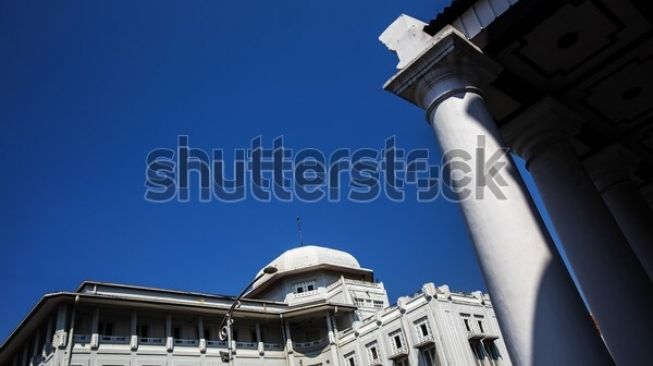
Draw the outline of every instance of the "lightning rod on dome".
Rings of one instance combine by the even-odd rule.
[[[303,246],[304,244],[302,233],[301,224],[301,218],[298,216],[296,219],[297,227],[299,242],[300,246]]]

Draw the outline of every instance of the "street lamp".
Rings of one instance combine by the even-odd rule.
[[[271,275],[277,272],[279,270],[273,266],[266,266],[260,274],[253,279],[242,291],[235,300],[223,318],[220,324],[219,329],[219,338],[222,342],[230,336],[231,324],[233,323],[232,316],[234,310],[240,305],[240,301],[242,297],[249,288],[264,275],[267,274]],[[227,346],[230,348],[231,344]]]

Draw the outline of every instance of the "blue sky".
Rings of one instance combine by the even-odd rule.
[[[443,200],[419,204],[411,194],[402,204],[382,198],[371,203],[281,202],[261,203],[251,199],[235,204],[197,202],[156,204],[144,201],[145,156],[155,147],[175,148],[177,135],[188,134],[191,146],[205,149],[247,147],[251,138],[261,134],[266,143],[283,134],[286,145],[296,149],[313,146],[327,152],[340,148],[382,148],[385,138],[395,135],[401,148],[430,148],[434,162],[440,158],[434,138],[421,110],[382,90],[382,85],[395,71],[396,59],[376,38],[402,12],[428,21],[442,8],[444,2],[422,0],[409,2],[379,0],[338,2],[286,1],[207,1],[1,2],[0,7],[0,50],[0,161],[4,169],[0,183],[0,289],[7,296],[0,306],[0,339],[4,339],[44,292],[71,290],[86,279],[235,295],[263,264],[297,244],[295,216],[303,218],[305,241],[349,251],[385,283],[392,299],[418,290],[424,282],[446,283],[457,290],[485,289],[458,206]]]

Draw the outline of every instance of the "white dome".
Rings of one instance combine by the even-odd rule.
[[[329,265],[357,269],[361,268],[359,262],[350,254],[343,251],[312,245],[307,245],[288,250],[272,261],[268,266],[272,266],[277,268],[278,272],[284,272],[322,265]],[[262,269],[259,274],[263,271]]]
[[[264,268],[257,273],[258,280],[252,284],[249,294],[253,294],[273,283],[280,278],[287,275],[309,271],[313,269],[329,267],[343,272],[359,274],[371,280],[372,276],[372,271],[361,267],[358,261],[350,254],[339,250],[313,245],[307,245],[288,250],[268,264],[265,268],[272,266],[278,270],[273,274],[264,274]]]

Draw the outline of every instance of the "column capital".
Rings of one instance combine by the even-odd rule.
[[[502,69],[500,65],[484,55],[482,51],[467,39],[458,30],[448,25],[427,41],[422,52],[389,80],[383,85],[385,89],[426,110],[428,115],[442,100],[461,93],[470,92],[480,93],[479,87],[495,79],[498,74]],[[389,46],[391,40],[382,39],[391,50],[400,51]]]
[[[528,162],[536,155],[554,145],[568,140],[580,131],[583,120],[576,114],[554,98],[547,96],[529,107],[524,111],[506,124],[500,129],[505,140],[516,153]]]
[[[608,146],[588,157],[584,162],[585,167],[588,174],[595,184],[597,188],[601,193],[610,187],[617,183],[629,180],[637,167],[640,160],[636,155],[619,144],[615,143]]]

